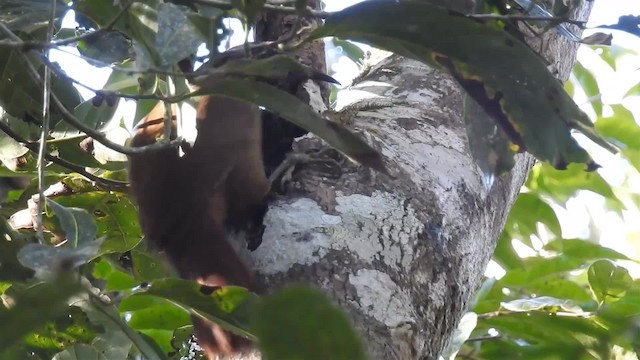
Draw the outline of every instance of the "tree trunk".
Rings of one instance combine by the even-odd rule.
[[[462,95],[458,86],[450,77],[419,62],[392,55],[367,71],[348,91],[354,102],[336,115],[340,122],[359,131],[384,155],[391,177],[353,164],[331,151],[323,151],[318,160],[297,167],[288,194],[273,203],[265,219],[266,229],[262,245],[250,255],[250,260],[264,283],[271,289],[293,282],[316,284],[348,312],[363,337],[372,359],[437,359],[445,347],[480,283],[509,211],[534,161],[529,155],[518,155],[515,168],[508,174],[498,178],[490,189],[485,188],[481,174],[470,153],[462,113]],[[575,58],[576,45],[550,31],[533,49],[542,49],[560,79],[566,80]],[[304,137],[293,144],[297,152],[325,149],[325,145],[313,137]],[[572,18],[585,19],[591,4],[583,1],[583,8]]]

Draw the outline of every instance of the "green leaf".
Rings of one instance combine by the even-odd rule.
[[[365,56],[365,52],[361,48],[355,44],[351,42],[335,38],[331,39],[333,44],[337,51],[347,57],[352,61],[357,64],[362,64],[364,60]]]
[[[97,231],[98,235],[106,237],[105,241],[102,247],[101,253],[123,252],[128,251],[135,247],[142,239],[142,234],[138,222],[138,216],[136,208],[129,197],[124,194],[111,192],[97,191],[69,195],[54,198],[59,204],[69,207],[76,207],[84,209],[94,215],[98,229]]]
[[[499,281],[499,286],[510,287],[515,286],[520,287],[525,286],[534,281],[549,279],[561,274],[565,274],[566,272],[578,269],[583,265],[583,262],[577,259],[560,256],[548,258],[535,257],[523,260],[523,268],[515,269],[508,271]]]
[[[11,31],[29,32],[41,27],[49,21],[51,14],[51,2],[43,0],[5,0],[0,3],[0,19]],[[61,0],[56,0],[56,12],[54,18],[59,21],[68,10],[65,2]]]
[[[163,298],[154,296],[137,294],[134,296],[125,297],[121,302],[119,306],[120,312],[128,312],[142,310],[155,305],[162,305],[168,302]]]
[[[105,65],[117,64],[121,63],[130,57],[132,53],[131,44],[130,40],[121,33],[114,31],[102,32],[91,37],[77,42],[76,46],[79,52],[83,57],[95,60]],[[76,29],[72,36],[80,35]]]
[[[17,256],[18,253],[25,243],[24,240],[11,229],[4,218],[0,218],[0,281],[5,281],[9,282],[18,281],[25,281],[33,276],[34,272],[30,269],[25,267],[18,261]]]
[[[557,276],[556,278],[544,279],[529,283],[519,290],[525,291],[530,294],[535,294],[539,296],[547,296],[564,299],[570,299],[576,302],[587,303],[593,300],[587,288],[580,285],[574,281],[565,279]]]
[[[133,277],[126,273],[115,269],[104,257],[95,264],[92,274],[95,278],[105,280],[104,291],[118,291],[129,290],[139,285],[139,281],[136,281]]]
[[[609,300],[616,300],[624,296],[627,290],[631,288],[633,281],[627,269],[619,266],[608,260],[598,260],[591,265],[588,270],[588,280],[593,294],[600,304],[605,304]]]
[[[367,43],[441,68],[449,72],[476,102],[482,106],[497,122],[513,142],[542,160],[550,161],[556,168],[563,168],[571,162],[588,164],[588,169],[595,169],[595,163],[571,136],[570,130],[575,128],[606,149],[616,151],[613,147],[596,134],[588,116],[581,111],[548,70],[543,60],[517,39],[500,29],[427,2],[400,2],[389,0],[365,1],[328,16],[324,26],[312,33],[311,39],[334,36]],[[402,19],[402,21],[389,21],[389,19]]]
[[[169,278],[154,281],[142,288],[133,297],[141,295],[149,295],[159,297],[170,301],[190,311],[196,315],[214,322],[226,329],[244,337],[254,338],[249,327],[249,317],[258,300],[256,295],[243,288],[232,286],[228,286],[211,292],[211,288],[189,281]]]
[[[77,165],[85,167],[101,168],[102,164],[97,161],[95,157],[80,147],[80,143],[87,138],[83,137],[74,137],[52,142],[59,157]]]
[[[308,66],[302,64],[291,56],[283,55],[276,55],[267,58],[259,59],[237,59],[232,61],[228,61],[221,66],[213,68],[209,67],[197,70],[203,72],[194,79],[194,83],[202,87],[206,87],[215,86],[215,83],[219,81],[218,77],[223,76],[229,77],[233,76],[242,77],[254,77],[269,83],[288,81],[292,78],[309,78],[336,83],[335,79]]]
[[[621,147],[623,154],[636,169],[640,170],[640,127],[634,118],[634,114],[622,105],[611,105],[613,112],[612,116],[605,118],[599,118],[596,123],[596,127],[600,133],[613,141]]]
[[[487,299],[494,289],[494,285],[495,285],[497,281],[494,277],[485,279],[480,287],[476,292],[473,299],[472,303],[470,307],[472,309],[479,303]]]
[[[515,251],[512,245],[512,241],[516,237],[511,234],[511,228],[505,227],[499,239],[494,252],[493,259],[495,261],[506,270],[522,267],[522,260],[518,254]]]
[[[39,244],[28,244],[18,251],[17,257],[21,264],[25,267],[32,269],[38,273],[58,272],[57,271],[74,269],[86,263],[95,257],[99,251],[104,239],[99,239],[92,242],[88,242],[74,248],[59,246],[57,247],[49,245]]]
[[[130,95],[148,94],[152,94],[156,92],[161,82],[159,80],[157,74],[139,73],[135,66],[135,62],[127,62],[119,66],[123,69],[131,70],[129,71],[113,71],[110,75],[105,84],[103,90],[117,92]],[[154,106],[158,100],[154,99],[149,99],[144,101],[153,102]]]
[[[145,246],[139,246],[132,250],[131,251],[131,257],[133,265],[133,274],[139,282],[147,282],[164,278],[174,276],[175,272],[167,266],[166,261],[163,261],[160,254],[157,251],[149,249]]]
[[[73,115],[82,123],[98,131],[102,131],[111,120],[115,113],[117,108],[117,102],[114,104],[107,101],[103,101],[97,106],[92,98],[83,102],[73,109]],[[78,136],[84,134],[72,125],[65,122],[61,122],[52,129],[52,136],[59,139],[62,138]]]
[[[135,57],[140,70],[145,70],[159,64],[159,54],[155,51],[156,37],[158,30],[158,16],[157,9],[160,3],[156,0],[147,0],[144,2],[134,2],[122,18],[115,24],[114,29],[121,32],[133,41],[133,48],[135,52]],[[77,0],[73,2],[73,9],[96,23],[98,28],[103,27],[110,23],[121,12],[123,7],[128,4],[86,0]]]
[[[624,98],[631,96],[640,96],[640,82],[629,89],[623,97]]]
[[[611,346],[606,342],[609,337],[608,331],[604,328],[590,319],[578,317],[552,316],[543,311],[535,311],[531,312],[520,312],[486,319],[482,321],[482,328],[493,328],[504,335],[504,339],[509,340],[519,346],[509,349],[516,353],[505,354],[497,359],[510,359],[514,358],[523,359],[602,359],[602,357],[584,357],[591,349],[595,349],[602,343],[608,350]]]
[[[75,248],[89,243],[95,240],[96,237],[97,227],[92,218],[85,209],[70,207],[65,207],[50,199],[46,198],[47,203],[51,208],[60,222],[66,236],[68,246]]]
[[[87,315],[93,324],[101,326],[104,331],[98,334],[92,344],[96,348],[109,359],[123,359],[127,357],[133,344],[145,359],[152,360],[160,360],[166,358],[165,354],[161,352],[157,346],[149,344],[147,340],[140,334],[131,329],[121,318],[115,307],[110,305],[106,305],[99,301],[86,295],[78,297],[71,302],[71,305],[81,308]]]
[[[55,355],[51,360],[108,360],[102,353],[95,348],[85,344],[73,344],[72,346],[65,350]]]
[[[22,118],[13,116],[8,113],[4,113],[1,117],[2,121],[8,125],[11,130],[19,135],[23,138],[29,141],[38,141],[40,137],[41,131],[41,127],[35,122],[29,122]]]
[[[25,147],[6,134],[0,130],[0,160],[7,168],[12,168],[13,160],[17,159],[27,154],[30,151]]]
[[[256,311],[254,326],[257,335],[260,340],[260,348],[265,359],[303,359],[307,360],[344,359],[351,359],[355,360],[367,358],[360,339],[342,310],[332,303],[328,297],[318,290],[305,286],[290,286],[264,298],[262,303]]]
[[[607,317],[620,319],[625,318],[635,321],[639,313],[640,315],[640,280],[634,280],[623,296],[617,301],[605,304],[598,310],[598,314]]]
[[[629,257],[614,250],[600,245],[587,240],[575,239],[559,239],[550,242],[544,246],[544,250],[560,252],[564,256],[578,259],[584,261],[593,260],[603,258],[614,259],[631,260]]]
[[[137,330],[148,329],[158,329],[173,330],[179,327],[187,325],[191,323],[189,315],[185,310],[169,303],[151,306],[137,311],[130,312],[130,317],[128,321],[129,326]]]
[[[26,335],[46,323],[65,313],[67,307],[67,300],[72,296],[83,289],[78,282],[67,279],[60,278],[54,282],[42,283],[29,287],[25,291],[18,294],[14,297],[15,305],[10,309],[0,308],[0,358],[4,358],[2,352],[8,349],[17,343]]]
[[[258,81],[242,80],[220,80],[198,90],[196,94],[209,94],[230,97],[263,106],[272,113],[281,117],[313,133],[325,141],[331,146],[359,163],[385,173],[386,171],[380,154],[359,137],[343,126],[335,122],[325,120],[306,104],[302,103],[298,98],[273,86]]]
[[[253,24],[256,20],[258,16],[261,12],[265,4],[265,0],[231,0],[233,7],[242,12],[246,16],[246,20],[248,24]]]
[[[194,332],[193,325],[189,325],[178,328],[174,330],[170,341],[170,345],[172,350],[178,354],[176,355],[186,356],[191,351],[189,343],[192,339]]]
[[[640,128],[634,119],[634,116],[632,112],[622,105],[612,105],[611,107],[613,112],[612,116],[605,118],[599,118],[595,125],[599,132],[604,136],[612,138],[630,148],[640,150]]]
[[[575,304],[573,300],[559,299],[547,296],[538,297],[527,299],[520,299],[508,302],[501,303],[502,307],[508,310],[516,312],[527,312],[535,310],[542,310],[546,312],[555,312],[559,311],[579,313],[583,312],[581,308]]]
[[[65,313],[59,316],[45,325],[27,335],[24,339],[24,348],[25,352],[31,352],[42,358],[52,358],[55,354],[68,348],[69,344],[78,343],[82,343],[89,344],[95,337],[95,327],[90,323],[88,318],[84,312],[75,307],[69,307]]]
[[[590,102],[597,116],[600,117],[602,116],[602,109],[603,107],[602,100],[597,97],[600,95],[600,90],[597,81],[595,77],[590,70],[586,69],[580,62],[575,63],[573,68],[573,72]]]
[[[156,38],[155,48],[158,53],[159,59],[162,66],[168,67],[187,57],[196,52],[199,46],[206,40],[194,25],[188,18],[188,8],[170,3],[160,3],[158,11],[158,32]]]
[[[16,50],[0,51],[0,72],[2,76],[0,80],[0,106],[9,114],[26,121],[34,119],[40,122],[42,118],[42,105],[43,97],[41,88],[32,78],[29,74],[25,60]],[[57,96],[67,109],[73,109],[83,101],[76,88],[67,80],[57,76],[52,72],[51,79],[52,93]],[[35,55],[27,55],[29,59],[38,70],[41,78],[44,70],[42,64]],[[53,125],[62,118],[56,106],[51,106],[51,121]],[[41,41],[43,39],[24,36],[30,40]]]
[[[529,176],[526,186],[533,192],[537,192],[542,195],[546,195],[558,202],[562,204],[574,196],[581,190],[588,190],[600,195],[611,201],[618,208],[623,208],[624,206],[614,194],[609,184],[596,172],[585,172],[578,166],[569,166],[567,170],[561,171],[557,170],[546,164],[539,164],[534,167]]]
[[[637,325],[638,314],[640,314],[640,283],[637,279],[622,298],[617,301],[605,304],[598,309],[597,315],[598,321],[604,321],[611,331],[611,332],[616,333],[628,338],[632,341],[637,341],[636,331],[634,330]]]

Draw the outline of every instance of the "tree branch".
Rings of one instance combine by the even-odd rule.
[[[96,37],[101,34],[112,30],[115,25],[124,15],[133,3],[135,1],[129,0],[118,13],[106,26],[94,31],[90,31],[78,36],[62,40],[43,42],[21,41],[0,41],[0,45],[21,51],[26,51],[30,50],[52,48],[64,46],[84,40],[89,40]]]
[[[73,171],[83,176],[89,180],[101,185],[111,190],[123,190],[128,188],[128,183],[104,178],[95,175],[88,172],[82,167],[50,154],[45,153],[44,158],[48,161]],[[32,152],[38,153],[39,144],[27,140],[14,131],[4,122],[0,122],[0,130]]]
[[[128,155],[135,155],[179,146],[182,141],[180,138],[165,142],[139,147],[129,147],[118,144],[108,140],[106,136],[100,132],[84,124],[71,113],[66,108],[55,94],[51,93],[51,99],[62,116],[63,120],[91,137],[96,141],[113,150]],[[37,70],[23,51],[17,51],[24,61],[31,78],[35,81],[38,86],[43,87],[44,83]],[[4,23],[0,22],[0,31],[13,40],[17,42],[23,41],[9,30]]]
[[[294,7],[281,6],[276,4],[270,3],[266,3],[264,6],[264,10],[272,12],[286,14],[298,14],[299,10]],[[192,0],[192,3],[197,3],[214,7],[225,10],[230,10],[234,8],[231,3],[232,2],[221,0]],[[317,10],[307,7],[306,11],[309,17],[310,16],[321,18],[326,18],[330,16],[332,12]]]

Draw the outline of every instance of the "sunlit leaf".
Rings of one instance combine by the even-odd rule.
[[[98,105],[96,105],[93,99],[89,99],[78,105],[73,111],[73,113],[78,120],[89,127],[99,131],[103,130],[115,113],[117,106],[117,101],[115,104],[111,104],[105,100]],[[61,122],[52,129],[52,136],[56,138],[62,138],[76,136],[84,134],[71,125],[65,122]]]
[[[53,200],[46,198],[47,204],[53,211],[60,222],[66,236],[68,246],[73,248],[90,243],[96,238],[97,227],[92,218],[86,210],[72,207],[66,207],[59,204]]]
[[[516,348],[511,348],[505,357],[497,358],[511,358],[516,355],[521,359],[583,359],[582,355],[594,350],[596,346],[607,339],[609,334],[606,329],[589,319],[581,317],[553,316],[544,311],[535,311],[531,312],[523,312],[490,318],[484,322],[483,328],[492,328],[503,334],[510,334],[503,338],[507,341],[516,344]],[[603,357],[595,357],[596,360]]]
[[[42,283],[32,286],[16,296],[14,300],[15,304],[12,308],[8,310],[3,308],[0,312],[0,358],[3,358],[2,351],[6,350],[17,343],[27,334],[45,323],[54,319],[64,313],[67,308],[67,300],[72,296],[82,290],[82,287],[75,281],[68,279],[59,279],[58,281],[46,283]]]
[[[573,72],[590,102],[597,116],[602,116],[602,110],[603,106],[602,101],[599,97],[600,93],[600,89],[597,81],[595,77],[591,71],[587,69],[578,61],[573,68]]]
[[[552,207],[538,196],[530,193],[521,193],[514,204],[509,215],[509,221],[517,222],[518,232],[522,237],[529,237],[538,233],[537,224],[542,223],[556,236],[561,236],[561,230],[560,223],[555,212]]]
[[[168,277],[175,275],[173,271],[167,266],[166,262],[157,251],[143,247],[141,248],[137,247],[131,251],[131,258],[133,265],[133,272],[136,279],[140,282],[146,282]]]
[[[617,208],[623,208],[622,204],[613,192],[610,185],[596,172],[584,172],[580,166],[570,166],[564,171],[557,170],[546,164],[541,164],[534,167],[529,176],[526,186],[534,192],[547,196],[560,203],[564,203],[570,198],[577,195],[580,190],[588,190],[600,195],[612,201],[612,204],[617,204]]]
[[[580,269],[583,265],[583,261],[577,259],[558,256],[549,258],[534,257],[523,260],[523,267],[508,271],[499,281],[500,285],[510,287],[508,286],[520,287],[525,286],[531,282],[540,280],[549,279],[576,269]]]
[[[144,309],[136,311],[130,313],[130,317],[128,321],[129,326],[137,330],[146,329],[160,329],[171,330],[190,324],[191,322],[188,312],[174,305],[167,303],[168,304],[150,306]]]
[[[561,299],[545,296],[538,297],[527,299],[520,299],[508,302],[501,303],[502,307],[508,310],[518,312],[528,312],[534,310],[543,310],[547,312],[551,312],[564,311],[569,312],[582,313],[582,309],[571,300]]]
[[[42,120],[42,89],[29,74],[26,63],[24,58],[18,55],[17,50],[0,51],[0,71],[3,75],[0,79],[0,107],[10,114],[25,121]],[[82,100],[76,88],[68,81],[52,72],[52,93],[57,96],[67,109],[74,109]],[[38,69],[41,77],[43,73],[43,66],[36,56],[27,54],[33,65]],[[53,125],[62,118],[57,107],[51,106],[51,119]],[[38,40],[32,38],[29,40]]]
[[[629,257],[612,249],[592,242],[587,240],[575,239],[559,239],[550,242],[543,247],[547,250],[559,252],[566,257],[570,257],[586,261],[589,260],[593,260],[602,258],[630,260]]]
[[[589,267],[588,276],[589,284],[596,299],[603,304],[609,301],[614,301],[622,297],[632,285],[633,281],[626,268],[618,266],[609,260],[598,260]]]
[[[122,271],[116,269],[105,259],[103,258],[95,264],[92,275],[97,279],[105,280],[104,291],[110,291],[129,290],[140,284],[140,282],[135,280],[132,276]]]
[[[155,0],[148,0],[144,2],[135,2],[129,6],[128,10],[120,21],[116,22],[115,29],[121,32],[133,41],[133,45],[139,69],[148,69],[159,62],[159,56],[155,48],[158,29],[158,15],[157,11],[159,2]],[[73,9],[84,16],[90,19],[97,24],[98,28],[103,27],[110,23],[123,9],[128,4],[122,3],[115,3],[86,0],[77,0],[73,2]]]
[[[229,286],[211,292],[211,288],[204,287],[196,283],[178,279],[169,278],[154,281],[139,290],[138,294],[156,296],[170,301],[190,311],[199,316],[212,321],[233,332],[246,337],[253,337],[250,328],[250,314],[258,300],[257,296],[244,288]]]
[[[84,295],[73,299],[71,305],[81,308],[87,315],[93,324],[100,325],[104,331],[96,334],[96,339],[91,344],[109,359],[122,359],[127,357],[127,356],[133,344],[145,359],[154,360],[160,360],[166,358],[165,354],[155,345],[150,344],[141,334],[136,332],[132,329],[121,319],[119,314],[115,307],[111,305],[106,305],[95,299]]]
[[[365,57],[365,52],[358,46],[351,42],[335,38],[331,39],[331,40],[336,49],[339,53],[343,54],[351,60],[357,64],[363,62]]]
[[[512,235],[510,229],[505,228],[503,232],[498,240],[493,256],[493,260],[497,262],[501,266],[507,270],[523,266],[522,265],[522,261],[519,255],[515,251],[512,245],[512,241],[516,236]]]

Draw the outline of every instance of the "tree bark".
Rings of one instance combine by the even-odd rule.
[[[518,155],[514,169],[508,174],[498,178],[490,189],[485,187],[481,173],[470,154],[462,113],[462,95],[458,86],[450,77],[419,62],[392,55],[369,69],[348,90],[353,102],[334,117],[359,132],[383,154],[391,176],[380,174],[347,161],[333,151],[323,151],[320,159],[296,168],[288,195],[277,200],[270,208],[265,221],[266,229],[262,245],[249,255],[252,265],[268,288],[273,289],[288,283],[304,282],[318,286],[348,312],[363,337],[372,359],[438,359],[480,284],[509,211],[534,161],[529,155]],[[566,80],[575,58],[577,46],[549,31],[534,48],[542,50],[560,79]],[[308,135],[296,141],[294,151],[307,153],[326,148],[324,143]],[[583,0],[575,18],[585,19],[592,4]]]

